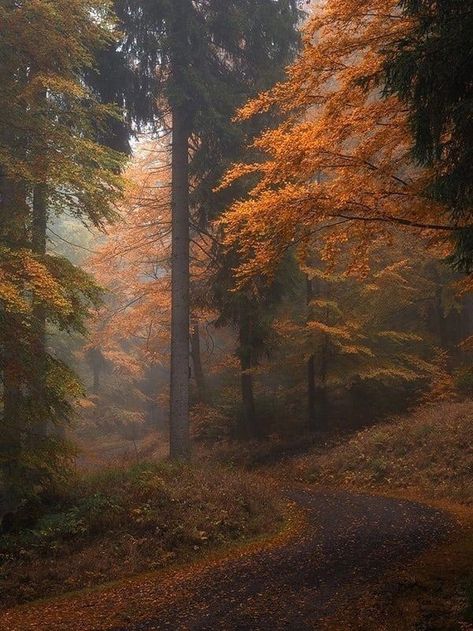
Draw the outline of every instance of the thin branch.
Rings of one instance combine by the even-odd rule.
[[[88,252],[95,255],[99,253],[86,247],[72,242],[62,237],[49,227],[46,229],[57,238],[61,240],[63,242],[71,246]]]
[[[371,216],[367,217],[354,215],[345,215],[340,213],[329,215],[332,217],[339,217],[346,220],[351,221],[379,222],[392,223],[423,229],[438,230],[451,231],[466,230],[473,229],[473,225],[461,226],[456,226],[440,224],[428,224],[390,216]]]

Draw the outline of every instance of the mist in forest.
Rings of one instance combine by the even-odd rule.
[[[473,13],[468,3],[451,0],[319,0],[0,0],[0,587],[0,627],[9,631],[202,630],[209,629],[366,631],[469,630],[473,622],[473,453],[473,332],[472,87]]]

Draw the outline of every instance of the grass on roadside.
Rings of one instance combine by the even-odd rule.
[[[348,440],[328,450],[314,452],[297,461],[295,475],[304,481],[372,490],[413,491],[426,499],[444,499],[466,505],[473,505],[473,446],[471,439],[473,432],[473,401],[459,403],[444,403],[419,409],[409,416],[363,430]]]
[[[31,522],[0,536],[0,580],[1,606],[8,606],[85,587],[89,587],[145,571],[158,569],[206,550],[254,537],[277,529],[282,521],[281,507],[270,488],[259,479],[246,472],[229,470],[215,465],[182,465],[142,463],[128,468],[108,468],[92,474],[79,475],[42,502]]]

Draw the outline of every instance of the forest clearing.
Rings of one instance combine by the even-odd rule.
[[[473,6],[457,0],[0,0],[0,587],[0,628],[10,631],[273,631],[473,631],[473,107]]]

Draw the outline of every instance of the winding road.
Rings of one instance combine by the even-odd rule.
[[[173,570],[160,581],[156,576],[138,577],[117,585],[88,593],[78,594],[68,600],[60,599],[0,614],[0,628],[11,631],[315,631],[323,617],[333,614],[372,580],[378,579],[396,564],[405,562],[445,538],[454,524],[447,513],[413,502],[337,491],[299,491],[290,492],[290,498],[307,512],[307,526],[302,533],[283,543],[215,562]],[[112,619],[126,621],[114,626]]]
[[[177,586],[172,602],[152,620],[133,626],[122,627],[114,631],[152,631],[156,630],[223,631],[307,631],[317,629],[317,621],[358,592],[360,587],[368,581],[379,577],[396,563],[407,560],[446,536],[451,524],[450,519],[443,513],[412,502],[340,492],[296,492],[290,497],[309,512],[310,528],[305,535],[279,549],[262,552],[250,557],[227,563],[207,576],[198,575]]]

